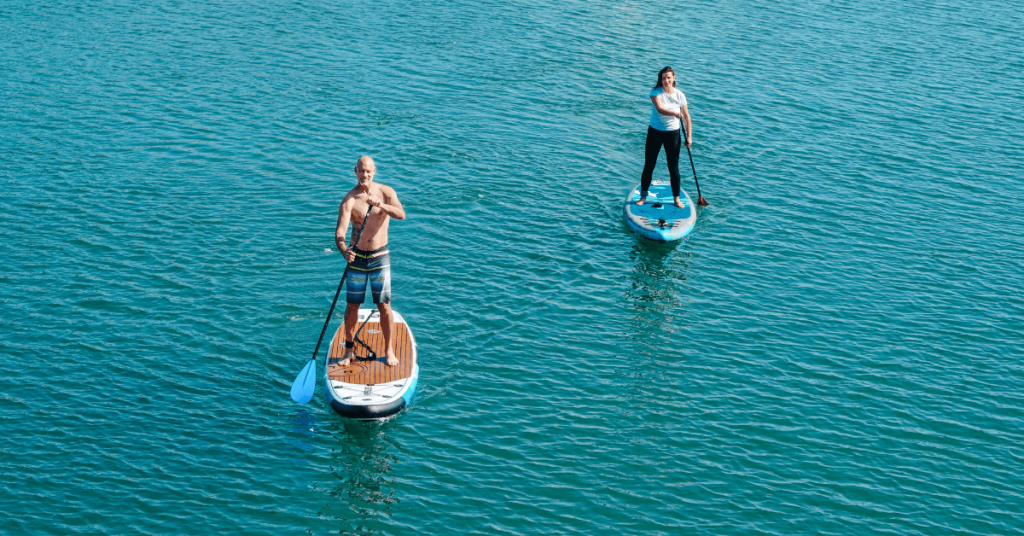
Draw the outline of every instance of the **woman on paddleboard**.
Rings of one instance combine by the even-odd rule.
[[[680,119],[685,122],[685,146],[690,147],[692,142],[692,127],[685,96],[682,91],[676,88],[674,72],[671,67],[665,67],[659,72],[657,84],[650,93],[653,109],[645,145],[645,163],[642,175],[640,198],[635,204],[640,205],[645,203],[660,150],[664,146],[666,154],[675,206],[682,208],[683,204],[680,199],[680,178],[678,166],[681,143]]]

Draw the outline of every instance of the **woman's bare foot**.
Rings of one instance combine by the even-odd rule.
[[[642,196],[635,204],[638,205],[642,205],[644,204],[646,200],[646,196]]]
[[[674,198],[674,203],[676,207],[680,208],[684,208],[684,204],[678,196]]]
[[[338,365],[344,367],[349,365],[355,357],[354,351],[347,349],[343,355],[342,360],[338,362]]]
[[[392,350],[389,349],[386,353],[386,362],[387,366],[397,366],[399,363],[399,361]]]

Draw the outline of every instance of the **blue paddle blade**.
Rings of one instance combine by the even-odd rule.
[[[303,404],[309,402],[312,398],[314,393],[316,381],[316,364],[315,360],[311,359],[300,372],[294,381],[292,385],[290,393],[292,398],[297,402]]]

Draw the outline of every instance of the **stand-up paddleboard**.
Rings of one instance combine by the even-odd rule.
[[[416,344],[411,331],[401,315],[393,311],[394,319],[393,348],[400,363],[393,367],[386,366],[384,340],[377,309],[360,309],[358,320],[360,324],[373,315],[359,333],[358,338],[372,348],[378,357],[374,361],[355,359],[346,367],[338,365],[344,353],[344,324],[339,328],[332,339],[324,379],[325,394],[332,408],[342,416],[354,419],[367,420],[381,419],[396,414],[404,407],[412,403],[416,389],[419,371]],[[367,356],[367,350],[356,343],[356,355]]]
[[[640,198],[640,185],[631,189],[624,202],[624,218],[629,228],[639,236],[655,241],[666,242],[679,240],[689,235],[694,227],[696,216],[693,203],[684,190],[680,192],[680,198],[683,202],[683,209],[675,206],[670,184],[663,181],[653,181],[644,204],[635,205]]]

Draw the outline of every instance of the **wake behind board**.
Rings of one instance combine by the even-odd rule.
[[[411,404],[416,390],[419,370],[416,343],[407,324],[399,313],[393,311],[394,319],[393,348],[400,363],[393,367],[386,366],[384,340],[377,309],[360,309],[358,320],[360,324],[372,314],[373,318],[364,326],[358,337],[373,349],[379,357],[375,360],[355,360],[344,368],[338,364],[344,353],[344,324],[337,330],[331,342],[324,379],[325,394],[331,407],[342,416],[360,420],[372,420],[385,418],[397,413],[405,406]],[[367,356],[366,349],[357,344],[355,349],[357,356]]]
[[[666,242],[679,240],[689,235],[693,230],[696,218],[693,202],[685,192],[681,190],[680,197],[684,206],[680,208],[675,206],[670,184],[664,181],[652,181],[645,204],[635,205],[640,198],[640,186],[638,185],[629,192],[624,202],[624,218],[629,228],[639,236],[655,241]]]

